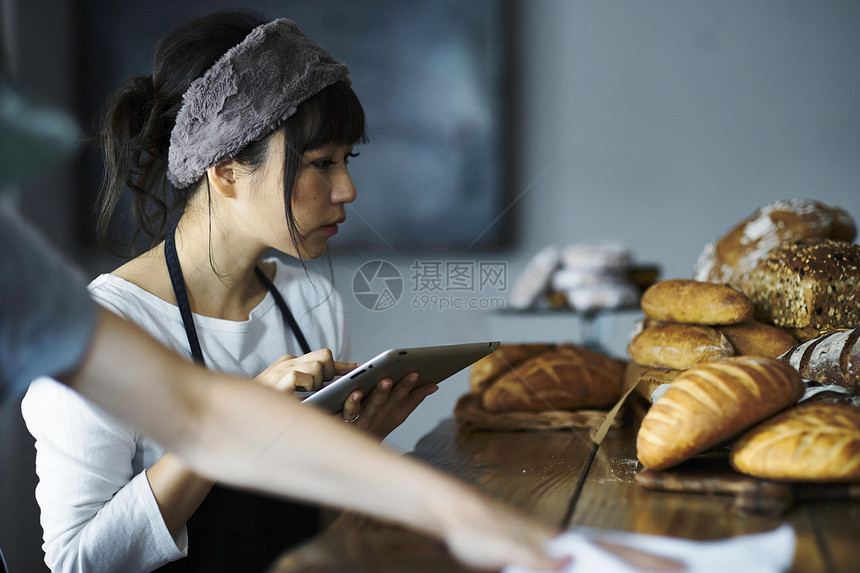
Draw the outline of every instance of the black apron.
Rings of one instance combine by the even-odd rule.
[[[159,572],[205,573],[234,572],[250,573],[267,571],[284,550],[318,533],[319,508],[233,489],[216,484],[186,524],[189,543],[188,556],[158,568]],[[204,366],[204,362],[175,246],[174,229],[168,235],[165,242],[165,253],[168,269],[194,360]],[[304,353],[310,352],[309,345],[281,295],[259,267],[255,267],[255,273],[274,297],[284,319],[298,341]]]

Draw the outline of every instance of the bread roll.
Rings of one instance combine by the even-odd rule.
[[[740,291],[726,285],[683,279],[672,279],[655,283],[645,291],[641,299],[641,306],[644,313],[648,318],[667,322],[701,324],[708,325],[737,323],[751,318],[753,314],[753,303]]]
[[[637,456],[641,463],[648,469],[665,469],[728,439],[759,421],[795,403],[803,395],[804,385],[796,370],[778,360],[765,357],[732,357],[727,359],[700,364],[678,376],[657,403],[652,406],[643,419],[637,437]]]
[[[795,346],[779,358],[788,363],[798,371],[802,377],[825,384],[834,384],[847,388],[860,395],[860,327],[853,329],[829,334]]]
[[[555,344],[541,343],[521,343],[519,344],[500,344],[496,350],[473,364],[470,370],[470,385],[472,392],[480,392],[484,385],[497,378],[500,374],[512,370],[516,365],[529,358],[555,348]]]
[[[765,356],[775,358],[779,357],[797,344],[797,340],[788,332],[780,328],[763,324],[751,319],[741,323],[730,325],[722,325],[716,328],[725,335],[735,350],[736,355]]]
[[[760,208],[729,231],[717,241],[706,245],[695,266],[694,278],[698,280],[726,284],[739,287],[746,282],[747,274],[772,250],[788,242],[813,238],[825,238],[843,241],[852,241],[857,231],[855,223],[848,213],[837,207],[832,207],[813,200],[796,199],[775,202]]]
[[[541,411],[551,409],[568,409],[598,408],[611,405],[620,397],[624,368],[624,364],[605,355],[575,345],[559,345],[558,347],[523,361],[513,369],[502,374],[495,380],[485,384],[482,395],[482,406],[490,412],[525,411]]]
[[[740,286],[753,302],[757,319],[763,322],[789,328],[823,327],[842,328],[853,328],[860,324],[860,297],[857,292],[860,281],[860,245],[824,239],[793,242],[775,250],[749,273],[748,279]]]
[[[860,408],[846,404],[816,402],[801,404],[782,413],[750,430],[732,447],[731,464],[739,471],[756,477],[778,480],[819,481],[849,481],[860,480]]]
[[[686,324],[664,323],[644,329],[633,338],[627,347],[628,353],[633,361],[641,365],[676,370],[684,370],[702,362],[732,356],[734,350],[726,337],[712,327]]]

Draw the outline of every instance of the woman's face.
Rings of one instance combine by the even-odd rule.
[[[344,222],[346,216],[344,205],[355,200],[357,193],[348,171],[348,163],[352,153],[353,145],[330,144],[305,152],[302,157],[292,192],[292,209],[299,236],[299,252],[293,242],[285,216],[283,188],[284,140],[283,131],[278,131],[272,138],[266,161],[261,174],[260,188],[262,192],[259,202],[263,210],[260,215],[271,235],[270,246],[290,255],[310,259],[317,258],[324,253],[329,239],[338,232],[338,225]]]

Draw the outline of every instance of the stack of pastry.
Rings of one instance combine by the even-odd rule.
[[[611,242],[573,243],[561,249],[553,246],[544,247],[528,263],[524,271],[514,284],[508,299],[509,308],[520,310],[550,308],[565,308],[584,313],[608,309],[628,308],[636,305],[643,290],[656,280],[660,270],[654,265],[635,265],[631,251],[620,244]]]
[[[847,395],[860,389],[860,304],[856,287],[860,282],[860,247],[852,242],[857,228],[845,211],[807,200],[781,201],[761,208],[705,249],[697,262],[694,285],[711,281],[713,288],[732,288],[747,301],[747,316],[732,324],[707,324],[722,336],[708,339],[698,350],[708,350],[709,358],[704,362],[674,364],[684,366],[643,419],[637,441],[639,459],[647,468],[660,469],[672,466],[701,451],[739,437],[731,446],[731,462],[736,469],[754,476],[771,479],[826,481],[860,481],[860,410],[857,397],[825,401],[808,400],[811,384],[839,385]],[[631,358],[646,362],[643,339],[650,328],[679,322],[679,314],[661,314],[659,298],[646,293],[641,304],[646,315],[645,328],[630,342]],[[748,324],[772,336],[767,348],[748,337]],[[734,297],[718,304],[723,311],[743,306]],[[682,318],[701,323],[703,302],[698,301],[696,315]],[[665,369],[665,356],[675,356],[663,349]]]
[[[459,421],[473,425],[501,429],[551,429],[559,427],[592,427],[603,418],[598,411],[614,404],[620,396],[624,367],[624,362],[573,344],[502,344],[496,351],[474,364],[470,372],[471,392],[458,402],[454,415]]]
[[[561,265],[552,278],[552,287],[555,292],[562,293],[571,309],[581,312],[592,312],[603,309],[628,308],[637,304],[642,292],[630,279],[633,262],[632,253],[620,244],[614,243],[570,245],[561,252]]]

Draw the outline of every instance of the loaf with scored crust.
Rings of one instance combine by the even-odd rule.
[[[776,480],[809,481],[860,481],[860,407],[846,404],[819,402],[801,404],[782,413],[748,431],[732,448],[731,463],[739,471],[757,477]]]
[[[555,344],[545,343],[506,343],[499,345],[495,351],[473,364],[470,370],[470,386],[473,393],[480,392],[484,386],[502,374],[511,370],[525,360],[543,353],[555,348]]]
[[[726,359],[704,363],[686,371],[675,379],[665,393],[649,410],[643,418],[637,437],[637,456],[644,467],[651,469],[663,469],[677,464],[738,434],[758,422],[794,404],[803,395],[804,385],[798,373],[788,365],[776,359],[764,357],[731,357]]]
[[[803,378],[816,381],[823,384],[836,384],[860,394],[860,327],[852,329],[828,334],[795,346],[779,358],[788,363],[798,371]]]
[[[476,384],[481,389],[481,400],[483,408],[491,412],[528,411],[539,411],[555,409],[570,410],[607,407],[617,401],[620,396],[625,363],[585,348],[570,344],[560,344],[551,349],[526,359],[492,379]]]

